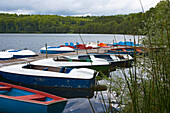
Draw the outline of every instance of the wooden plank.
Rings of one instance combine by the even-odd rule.
[[[5,87],[0,87],[0,91],[11,90],[12,87],[4,86]]]
[[[45,100],[45,96],[37,94],[33,95],[29,95],[21,96],[14,97],[17,99],[28,100],[37,100],[42,101],[40,100]]]

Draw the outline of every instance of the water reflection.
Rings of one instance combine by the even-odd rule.
[[[112,97],[109,97],[109,95],[110,95],[108,90],[103,91],[103,88],[104,87],[100,88],[101,90],[94,91],[97,89],[91,89],[87,90],[77,89],[61,88],[51,87],[45,87],[32,85],[21,84],[7,80],[3,78],[0,78],[0,81],[4,81],[10,83],[27,87],[35,89],[49,93],[69,99],[68,100],[68,101],[63,112],[64,113],[93,113],[92,107],[96,113],[103,113],[107,111],[108,110],[112,110],[112,112],[117,112],[117,108],[111,107],[111,109],[109,108],[110,106],[109,99],[111,99],[111,101],[115,101],[116,100]],[[99,81],[98,82],[98,83],[103,84],[108,84],[109,81],[104,79]],[[111,73],[116,73],[115,71]],[[91,102],[92,106],[90,104]]]
[[[80,89],[74,88],[76,89],[70,88],[65,88],[49,87],[44,86],[30,85],[24,84],[8,80],[4,78],[0,77],[0,81],[1,81],[17,85],[19,85],[30,88],[42,91],[48,93],[59,96],[70,99],[71,98],[85,98],[89,97],[87,98],[92,98],[94,95],[94,89]]]
[[[114,106],[110,106],[108,94],[109,94],[108,91],[98,91],[96,92],[95,90],[93,98],[89,99],[87,98],[83,98],[69,99],[66,106],[65,107],[64,111],[62,112],[65,113],[81,113],[79,112],[84,113],[102,113],[109,112],[116,113],[120,110],[117,108],[112,107]],[[113,97],[110,99],[113,100]],[[91,102],[92,106],[90,104]],[[94,112],[93,110],[94,108]]]
[[[25,86],[39,90],[55,95],[60,96],[66,98],[87,98],[87,97],[92,98],[94,94],[94,89],[87,89],[89,90],[85,89],[87,90],[83,89],[80,89],[66,88],[49,87],[39,86],[32,86],[22,85]]]

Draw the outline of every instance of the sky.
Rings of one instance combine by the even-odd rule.
[[[126,14],[142,12],[142,10],[140,2],[141,1],[144,9],[146,11],[150,9],[151,7],[155,7],[158,2],[159,4],[160,0],[4,0],[0,0],[0,13],[6,13],[15,14],[13,13],[20,14],[33,14],[52,15],[71,16],[88,16],[86,15],[93,16],[105,16],[122,14]]]

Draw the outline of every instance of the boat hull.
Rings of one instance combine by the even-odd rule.
[[[110,61],[111,66],[114,67],[132,67],[132,63],[131,65],[132,61],[121,61],[113,62],[115,61]]]
[[[32,57],[39,56],[37,54],[30,50],[16,50],[10,49],[12,50],[8,50],[5,52],[12,54],[13,56],[13,58],[21,58]]]
[[[1,52],[0,50],[0,61],[3,60],[8,60],[13,59],[13,55],[11,53],[5,52]]]
[[[22,86],[26,86],[27,87],[32,88],[45,92],[55,95],[63,97],[68,99],[69,98],[88,98],[86,97],[92,98],[94,95],[94,88],[89,89],[85,89],[69,88],[62,88],[52,87],[42,86],[32,85],[28,85],[22,84]]]
[[[147,53],[134,52],[117,52],[109,50],[108,49],[108,53],[111,54],[128,54],[132,56],[133,57],[136,55],[142,55]]]
[[[25,75],[13,73],[6,72],[0,71],[0,75],[5,78],[12,81],[16,81],[15,82],[33,85],[44,86],[55,87],[72,88],[77,88],[84,89],[93,88],[95,84],[95,75],[93,78],[89,79],[85,79],[71,78],[66,78],[62,77],[64,78],[58,77],[47,77],[39,76],[29,75]]]
[[[67,102],[67,99],[53,95],[43,92],[28,88],[16,85],[0,82],[0,112],[3,113],[61,113],[64,109],[65,106]]]
[[[116,51],[108,50],[109,53],[116,54],[126,54],[133,55],[135,53],[133,52],[128,52],[120,51]]]
[[[32,57],[39,56],[37,55],[15,55],[12,57],[17,58],[23,58]]]
[[[107,61],[105,62],[84,62],[68,61],[58,61],[51,58],[47,59],[45,59],[32,62],[32,64],[36,65],[51,66],[58,66],[56,67],[62,66],[60,67],[64,66],[70,68],[87,68],[102,72],[102,73],[107,74],[108,74],[108,72],[110,69],[110,65]],[[114,72],[116,69],[113,69]]]
[[[47,54],[57,54],[70,52],[75,52],[73,51],[57,51],[47,50]],[[46,50],[41,50],[39,51],[43,54],[46,54]]]
[[[117,54],[128,54],[134,57],[136,55],[143,55],[144,54],[145,56],[146,52],[145,48],[140,47],[136,47],[135,49],[135,47],[133,48],[129,47],[131,48],[127,47],[123,47],[125,48],[117,48],[109,50],[108,49],[108,53]]]
[[[5,60],[9,60],[14,58],[0,58],[0,61]]]
[[[133,60],[134,62],[133,58],[130,57],[132,56],[126,55],[121,55],[123,54],[119,55],[121,54],[115,55],[114,55],[106,53],[107,54],[94,54],[94,57],[97,58],[105,59],[106,60],[110,63],[111,67],[131,67],[132,65],[131,64]]]
[[[5,113],[62,113],[67,102],[67,101],[60,102],[56,103],[53,103],[49,105],[45,105],[33,103],[28,102],[24,101],[20,101],[12,99],[4,98],[0,97],[0,112]]]

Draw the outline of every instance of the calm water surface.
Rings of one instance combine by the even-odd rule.
[[[26,48],[31,50],[37,53],[41,53],[39,51],[47,42],[47,45],[52,46],[57,46],[65,44],[66,42],[68,43],[72,42],[75,43],[77,42],[82,43],[80,38],[79,35],[80,34],[0,34],[0,52],[1,50],[12,49],[22,49]],[[86,94],[83,92],[74,91],[70,93],[69,94],[69,95],[75,97],[69,99],[65,108],[63,112],[66,113],[93,113],[93,111],[91,107],[89,102],[91,102],[94,108],[95,112],[104,112],[103,106],[104,107],[103,103],[101,101],[101,92],[97,92],[92,91],[92,92]],[[104,43],[113,43],[113,39],[115,42],[115,38],[117,42],[122,41],[124,41],[125,38],[128,42],[131,38],[132,42],[134,40],[134,36],[128,35],[123,35],[101,34],[81,34],[81,36],[83,39],[84,43],[91,42],[96,42],[98,41]],[[106,100],[108,99],[106,90],[105,92],[104,90],[102,93],[104,97]],[[88,96],[93,96],[89,98],[91,99],[83,98],[81,97],[86,97]],[[136,41],[138,41],[138,36],[136,36]],[[76,94],[76,93],[79,93],[77,97]],[[117,73],[116,71],[113,73]],[[67,92],[64,93],[67,94]]]
[[[77,43],[82,43],[81,39],[80,38],[79,34],[0,34],[0,52],[1,50],[12,49],[22,49],[26,48],[31,50],[37,53],[39,53],[40,48],[44,47],[46,43],[50,46],[57,46],[65,44],[66,42],[68,43],[72,42],[74,43],[79,42]],[[84,43],[91,42],[95,42],[99,41],[99,43],[113,43],[113,39],[115,41],[116,38],[116,42],[123,41],[124,41],[125,38],[128,42],[131,38],[132,42],[134,40],[134,36],[130,35],[124,35],[102,34],[81,34],[82,40],[83,38]],[[138,39],[138,36],[135,36],[136,40]]]

